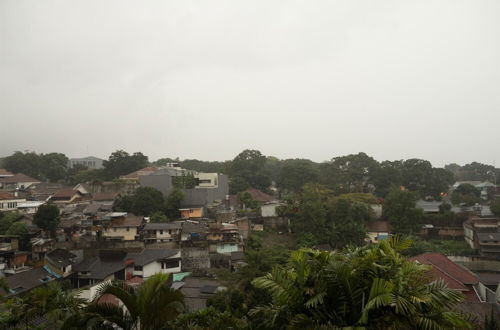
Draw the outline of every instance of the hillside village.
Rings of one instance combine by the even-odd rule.
[[[15,215],[14,223],[23,224],[28,231],[18,235],[6,233],[0,236],[0,276],[4,278],[6,286],[1,291],[4,298],[20,297],[37,288],[63,281],[89,304],[99,297],[101,302],[121,306],[122,302],[114,296],[98,296],[99,289],[103,284],[119,280],[133,287],[140,287],[143,282],[159,273],[170,274],[170,287],[183,293],[188,310],[194,312],[207,309],[207,301],[233,290],[225,277],[247,267],[257,239],[268,241],[268,249],[282,249],[274,244],[282,240],[286,246],[306,238],[299,233],[310,230],[296,221],[304,208],[305,199],[292,200],[278,193],[275,182],[266,192],[252,187],[231,194],[228,174],[200,172],[183,168],[177,162],[168,162],[161,165],[150,165],[119,176],[118,180],[80,182],[74,185],[39,180],[22,173],[14,173],[0,168],[0,212]],[[434,246],[421,247],[408,257],[411,262],[432,266],[429,276],[466,295],[460,309],[473,313],[479,323],[490,315],[498,319],[500,307],[500,220],[492,211],[491,202],[500,196],[500,191],[494,182],[480,181],[453,182],[441,199],[417,199],[413,205],[424,218],[414,234],[417,243],[442,241],[460,245],[463,250],[440,250]],[[353,200],[366,202],[369,208],[360,225],[367,230],[360,237],[362,244],[373,245],[389,240],[399,232],[385,209],[386,201],[369,193],[348,194]],[[57,209],[57,222],[52,229],[37,227],[35,218],[47,205]],[[465,186],[477,190],[477,203],[452,203],[453,193]],[[180,192],[180,196],[164,214],[146,211],[154,202],[151,196],[159,196],[162,203]],[[339,241],[321,240],[316,236],[310,243],[301,245],[321,251],[335,251],[341,247]],[[83,165],[99,171],[104,161],[94,157],[70,160],[68,167]],[[137,206],[139,193],[148,196],[141,207]],[[321,200],[322,196],[316,189],[313,199]],[[407,188],[399,187],[396,192],[405,193]]]

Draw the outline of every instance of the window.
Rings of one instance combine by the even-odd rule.
[[[177,259],[173,259],[175,260],[165,260],[161,262],[162,269],[176,268],[179,267],[179,260]]]
[[[160,235],[163,235],[163,230],[160,230]]]
[[[126,230],[128,233],[130,231],[130,227],[127,227]]]
[[[141,266],[134,266],[134,271],[142,271],[143,269],[143,267]]]

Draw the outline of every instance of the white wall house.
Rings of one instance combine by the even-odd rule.
[[[198,186],[195,187],[198,188],[217,188],[218,186],[218,173],[197,173],[194,178],[197,178],[199,182]]]
[[[276,209],[282,204],[278,202],[271,202],[261,205],[261,216],[264,217],[273,217],[277,216],[277,214]]]
[[[13,194],[6,192],[0,192],[0,211],[10,211],[17,210],[17,206],[22,203],[26,202],[26,199],[22,199],[17,197]]]
[[[151,252],[147,256],[145,250],[142,255],[135,257],[131,255],[130,257],[134,260],[134,265],[133,276],[139,276],[145,279],[157,273],[176,273],[181,272],[182,264],[180,251],[159,250],[158,252]]]

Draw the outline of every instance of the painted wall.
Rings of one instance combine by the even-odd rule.
[[[137,228],[135,227],[128,227],[128,231],[126,227],[114,227],[110,228],[106,228],[103,232],[103,237],[123,237],[123,240],[128,241],[134,241],[137,234]]]
[[[26,199],[13,199],[11,200],[0,200],[0,211],[6,211],[17,210],[17,205],[21,203],[26,202]]]
[[[281,205],[278,203],[269,203],[271,204],[267,204],[261,205],[261,216],[264,217],[273,217],[277,216],[276,211],[277,207]]]

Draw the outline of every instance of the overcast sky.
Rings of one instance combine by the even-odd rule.
[[[105,158],[114,150],[141,151],[152,160],[165,156],[211,160],[231,159],[243,149],[250,148],[281,158],[307,158],[322,162],[335,156],[364,151],[378,160],[421,157],[439,166],[452,162],[463,164],[474,161],[500,165],[500,1],[461,0],[437,1],[353,1],[186,1],[102,1],[44,1],[0,0],[0,157],[19,149],[46,152],[58,151],[73,157],[92,155]]]

